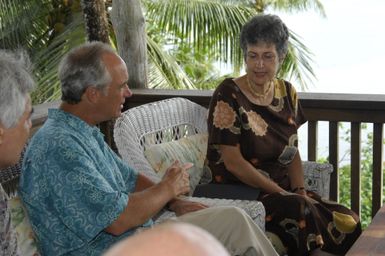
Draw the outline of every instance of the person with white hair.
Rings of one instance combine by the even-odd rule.
[[[30,73],[30,62],[28,56],[23,53],[14,53],[4,50],[0,50],[0,170],[13,165],[19,161],[20,155],[29,136],[29,132],[31,127],[31,122],[30,118],[32,112],[31,101],[29,93],[33,88],[35,83]],[[10,213],[8,205],[8,197],[0,183],[0,252],[4,255],[12,256],[19,255],[16,236],[12,227]]]
[[[138,256],[150,256],[154,255],[161,256],[168,256],[172,255],[185,256],[230,256],[229,254],[220,242],[209,233],[203,229],[187,223],[173,222],[166,222],[166,223],[158,225],[153,228],[142,231],[118,243],[105,253],[104,256],[129,256],[133,255]]]

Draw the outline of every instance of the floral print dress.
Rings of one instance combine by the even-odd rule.
[[[12,226],[11,221],[11,215],[9,205],[8,203],[9,199],[0,183],[0,255],[15,256],[19,254],[17,243],[16,233]]]
[[[297,147],[298,141],[297,130],[306,120],[303,113],[294,87],[286,81],[278,79],[274,80],[274,96],[272,101],[268,106],[263,106],[252,103],[241,91],[231,77],[223,81],[214,92],[209,108],[208,125],[209,134],[207,155],[208,165],[213,175],[213,183],[243,185],[241,181],[226,169],[218,145],[239,145],[242,156],[256,168],[287,191],[291,191],[288,173],[288,168],[298,151]],[[262,190],[258,198],[264,204],[266,211],[266,230],[270,237],[278,238],[284,252],[290,255],[308,255],[315,247],[320,247],[324,250],[336,254],[345,254],[362,231],[358,216],[353,212],[345,207],[320,198],[317,194],[308,191],[306,198],[297,194],[289,193],[278,193],[266,194]]]

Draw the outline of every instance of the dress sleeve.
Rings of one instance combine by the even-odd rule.
[[[3,254],[1,255],[17,256],[19,255],[17,243],[16,232],[11,222],[11,213],[7,194],[3,189],[0,183],[0,250]]]
[[[239,144],[241,129],[240,117],[238,111],[239,107],[235,90],[235,85],[223,83],[217,87],[217,89],[214,93],[210,103],[208,121],[209,145],[230,145],[234,146]]]

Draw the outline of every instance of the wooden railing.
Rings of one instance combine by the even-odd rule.
[[[331,199],[338,201],[339,181],[338,183],[339,171],[338,173],[339,165],[339,122],[351,122],[351,206],[354,211],[360,213],[360,195],[361,191],[360,180],[360,173],[361,161],[360,157],[361,145],[361,123],[373,123],[373,158],[372,217],[382,205],[382,182],[383,172],[382,167],[383,159],[383,123],[385,123],[385,95],[340,94],[318,93],[299,93],[299,95],[304,112],[308,120],[308,139],[307,160],[316,161],[317,157],[318,133],[318,121],[329,121],[329,155],[328,160],[334,167],[334,171],[331,176],[331,180],[330,195]],[[207,108],[213,91],[181,90],[163,90],[141,89],[134,89],[132,97],[126,100],[125,109],[155,101],[173,97],[185,97]],[[47,105],[40,105],[35,107],[35,114],[33,120],[35,129],[43,123],[46,117]],[[58,105],[58,101],[50,104],[50,108]]]

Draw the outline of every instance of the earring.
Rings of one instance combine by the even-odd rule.
[[[2,144],[3,140],[3,136],[4,132],[3,128],[0,128],[0,146]]]

